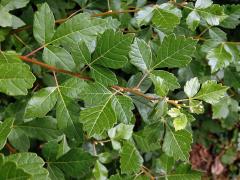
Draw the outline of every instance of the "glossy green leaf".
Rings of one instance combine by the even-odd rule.
[[[50,8],[47,3],[43,3],[45,4],[42,4],[38,11],[34,14],[33,30],[33,34],[35,38],[40,44],[44,44],[49,42],[52,38],[54,34],[55,19],[53,14]]]
[[[134,42],[131,46],[131,50],[129,54],[130,58],[131,58],[130,62],[141,70],[141,71],[146,72],[151,68],[153,59],[152,58],[152,54],[150,46],[143,40],[136,38],[135,38]]]
[[[174,131],[171,127],[167,126],[167,130],[164,139],[163,147],[163,151],[168,155],[172,157],[174,157],[174,159],[179,160],[188,161],[189,159],[189,152],[191,148],[192,139],[192,135],[186,130],[184,130]]]
[[[120,164],[121,172],[124,174],[129,174],[138,173],[140,170],[142,163],[143,163],[143,159],[140,154],[136,148],[133,144],[129,142],[125,142],[121,151],[120,156]]]
[[[17,128],[13,128],[11,131],[11,132],[8,137],[8,140],[11,145],[15,148],[21,152],[27,152],[29,150],[30,146],[30,141],[28,137],[23,130]]]
[[[194,10],[190,13],[189,13],[186,19],[186,22],[190,30],[191,29],[193,31],[197,28],[200,22],[200,17],[197,11]]]
[[[194,98],[195,99],[197,99],[205,101],[211,104],[214,104],[218,102],[224,95],[225,94],[228,87],[224,86],[220,84],[217,84],[217,82],[213,80],[211,80],[203,83],[201,88],[200,90]]]
[[[28,102],[26,108],[25,114],[25,118],[31,118],[40,117],[44,117],[55,105],[57,101],[58,96],[57,91],[57,87],[46,87],[48,88],[44,88],[35,93],[32,97]]]
[[[70,53],[65,50],[65,49],[60,47],[52,46],[48,45],[50,46],[45,47],[44,49],[43,56],[43,60],[48,64],[57,67],[61,69],[64,69],[70,71],[74,71],[76,65]]]
[[[197,94],[198,90],[199,92],[200,85],[199,81],[197,77],[193,78],[186,82],[185,86],[184,87],[184,91],[186,95],[190,98]]]
[[[182,36],[175,36],[173,33],[172,35],[166,36],[163,41],[160,47],[158,48],[157,53],[157,61],[153,67],[152,69],[158,68],[161,67],[167,67],[171,68],[176,67],[184,67],[188,65],[191,60],[191,56],[192,56],[195,49],[196,41],[191,38],[186,38]]]
[[[145,6],[147,7],[144,7],[136,13],[136,18],[135,16],[138,25],[140,26],[145,25],[147,25],[151,20],[154,13],[152,12],[154,12],[154,8],[150,6]]]
[[[213,4],[212,0],[197,0],[195,4],[195,7],[199,9],[204,9],[209,7],[210,5],[211,7],[212,2]]]
[[[0,125],[0,149],[2,149],[5,145],[8,137],[11,131],[13,125],[14,119],[10,118],[7,119],[3,121]]]
[[[178,117],[174,118],[173,123],[173,125],[176,131],[180,130],[185,129],[185,128],[187,125],[188,120],[187,119],[186,115],[182,114],[184,115],[182,115]]]
[[[128,62],[128,58],[127,57],[130,50],[130,46],[132,42],[133,36],[132,34],[128,34],[124,35],[120,32],[115,32],[112,30],[106,30],[97,40],[97,46],[94,54],[93,55],[94,58],[90,64],[99,64],[110,68],[117,69],[122,67]]]

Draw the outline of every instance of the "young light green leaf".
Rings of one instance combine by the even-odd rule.
[[[114,73],[109,69],[96,65],[94,65],[90,67],[91,71],[90,72],[92,78],[97,82],[103,85],[107,86],[116,85],[118,83],[115,73]]]
[[[36,40],[42,45],[48,43],[52,38],[54,34],[55,30],[54,31],[55,21],[54,16],[50,8],[47,3],[43,3],[45,4],[42,4],[38,11],[34,14],[33,30],[33,34]]]
[[[113,30],[109,29],[110,30],[106,30],[103,34],[98,37],[97,42],[97,46],[95,51],[93,55],[93,61],[89,64],[99,64],[104,66],[105,67],[116,69],[123,67],[128,61],[128,57],[127,57],[130,50],[130,46],[132,42],[133,38],[133,34],[128,34],[124,35],[120,32],[114,32]]]
[[[29,66],[25,64],[21,63],[3,63],[5,64],[0,64],[0,92],[2,92],[8,95],[13,96],[21,95],[25,95],[28,93],[27,89],[30,89],[33,85],[34,81],[36,80],[34,76],[30,70]]]
[[[80,122],[83,123],[83,129],[89,133],[87,134],[91,137],[95,135],[100,135],[104,133],[107,130],[113,127],[113,126],[116,122],[116,116],[114,111],[112,108],[111,104],[111,100],[109,98],[103,105],[99,105],[91,107],[85,109],[80,112]]]
[[[189,105],[190,107],[189,108],[191,113],[202,114],[204,111],[204,107],[202,101],[194,100],[190,99],[192,100],[189,100]]]
[[[92,156],[88,153],[79,148],[72,148],[72,149],[62,156],[55,162],[50,163],[56,166],[60,169],[64,171],[65,174],[73,177],[77,177],[82,176],[88,173],[89,173],[91,167],[94,166],[96,159],[95,161],[95,157]]]
[[[43,60],[48,64],[57,67],[61,69],[64,69],[70,71],[74,71],[76,67],[76,65],[70,53],[68,52],[63,48],[55,46],[50,46],[50,45],[44,48],[43,56]]]
[[[120,164],[121,172],[124,174],[129,174],[138,173],[140,170],[141,166],[143,162],[143,159],[140,154],[136,148],[133,144],[129,142],[125,142],[120,153]]]
[[[0,123],[0,150],[5,146],[7,139],[12,129],[13,124],[14,120],[13,118],[7,118],[9,119],[5,119],[4,122]]]
[[[224,95],[226,92],[228,88],[228,87],[220,85],[222,84],[217,84],[217,82],[213,80],[210,80],[203,83],[201,88],[200,90],[194,98],[195,99],[203,100],[204,101],[208,103],[213,104],[217,103]]]
[[[44,88],[35,93],[32,98],[28,101],[25,112],[25,118],[31,118],[40,117],[44,117],[55,105],[57,101],[58,96],[57,91],[57,87],[46,87],[48,88]]]
[[[108,178],[108,171],[106,167],[97,160],[93,170],[94,177],[99,180],[107,180]]]
[[[198,26],[200,21],[200,17],[197,11],[195,10],[194,10],[190,13],[189,13],[186,19],[186,22],[190,30],[191,29],[193,32]]]
[[[188,120],[186,116],[187,115],[182,114],[184,115],[182,115],[178,117],[174,118],[173,123],[173,125],[176,131],[178,131],[184,129],[185,129],[185,128],[187,125]]]
[[[179,160],[188,161],[189,159],[189,152],[191,148],[192,138],[192,137],[191,133],[186,130],[184,130],[174,131],[171,127],[167,126],[167,129],[165,137],[164,136],[163,150],[166,154],[172,157],[174,157],[175,160]]]
[[[21,153],[13,154],[9,156],[6,157],[6,161],[10,161],[16,163],[17,167],[23,169],[24,171],[32,176],[32,179],[47,179],[49,174],[47,170],[43,167],[45,163],[44,162],[37,154],[27,152],[29,153]]]
[[[197,94],[198,90],[199,92],[200,85],[199,81],[197,77],[193,78],[186,82],[185,86],[184,87],[184,91],[186,95],[190,98]]]
[[[152,69],[163,67],[167,67],[171,68],[176,67],[184,67],[188,65],[191,60],[191,56],[192,56],[195,50],[196,41],[191,38],[186,38],[182,36],[177,36],[177,37],[173,34],[170,35],[165,37],[161,45],[157,51],[157,61],[155,64]],[[171,49],[171,51],[167,50]]]
[[[154,13],[152,20],[153,24],[162,30],[162,31],[167,32],[171,32],[180,22],[180,17],[176,14],[165,8],[155,8]]]
[[[129,54],[130,58],[131,58],[130,62],[141,70],[141,71],[146,72],[151,68],[152,64],[152,55],[151,48],[145,41],[141,39],[135,38],[134,42],[131,46],[131,50]]]
[[[171,108],[167,113],[169,116],[175,118],[183,114],[181,112],[180,109],[176,108]]]
[[[195,4],[195,8],[199,9],[203,9],[207,8],[212,5],[213,1],[212,3],[212,0],[197,0]]]
[[[147,25],[151,20],[153,15],[154,9],[154,8],[150,6],[145,6],[147,7],[144,7],[141,9],[136,13],[136,18],[135,16],[138,25],[140,26],[145,25]]]
[[[213,73],[223,68],[228,66],[232,60],[233,58],[231,54],[225,49],[228,47],[222,44],[208,52],[207,57],[207,58],[209,61],[208,63],[211,67],[211,72]]]

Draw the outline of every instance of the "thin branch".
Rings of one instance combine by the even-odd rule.
[[[144,166],[142,166],[141,169],[144,173],[145,175],[149,176],[150,180],[155,180],[155,177],[151,174],[149,169]]]
[[[97,17],[111,15],[121,14],[134,12],[138,12],[140,10],[138,9],[133,9],[131,10],[126,10],[112,11],[111,10],[106,12],[97,14],[93,14],[92,17]]]
[[[37,52],[41,50],[46,46],[48,45],[46,44],[43,45],[29,53],[30,54],[25,55],[25,57],[28,57],[33,55]]]
[[[73,72],[62,69],[59,69],[54,66],[49,65],[39,61],[33,58],[32,59],[25,56],[19,56],[20,59],[26,62],[27,62],[38,65],[46,69],[57,72],[69,75],[80,78],[80,79],[87,80],[92,80],[92,78],[84,76],[78,73]]]
[[[9,152],[12,154],[16,153],[18,151],[13,147],[12,146],[12,145],[8,143],[5,144],[7,145],[5,145]]]

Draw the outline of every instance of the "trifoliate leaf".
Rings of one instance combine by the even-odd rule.
[[[228,87],[224,86],[220,85],[222,84],[217,84],[217,82],[213,80],[210,80],[203,83],[201,88],[200,90],[194,98],[195,99],[203,100],[204,101],[208,103],[213,104],[217,103],[224,95],[225,94]]]
[[[212,5],[213,1],[212,3],[212,0],[197,0],[195,4],[195,8],[202,9],[208,8],[208,7]]]
[[[186,95],[190,98],[197,94],[198,90],[199,92],[200,85],[199,81],[197,77],[193,78],[186,82],[185,86],[184,87],[184,91]]]
[[[102,35],[101,34],[97,40],[97,46],[95,51],[93,55],[94,58],[90,64],[99,64],[110,68],[117,69],[123,67],[128,61],[128,57],[127,57],[130,50],[130,46],[132,42],[133,36],[132,34],[128,34],[124,35],[120,32],[114,32],[114,31],[110,29],[111,30],[106,30]]]
[[[42,4],[38,11],[34,14],[33,30],[33,34],[35,38],[40,44],[44,44],[49,42],[52,38],[54,34],[55,29],[54,31],[55,21],[54,16],[50,8],[47,3],[43,3],[45,4]]]
[[[213,73],[223,68],[228,66],[232,60],[232,56],[226,49],[227,47],[223,44],[222,44],[208,52],[207,57],[207,58],[209,61],[208,63],[211,67],[212,74]]]
[[[152,20],[153,24],[162,30],[162,31],[167,32],[171,32],[180,22],[180,17],[174,13],[169,10],[165,8],[155,8],[154,13]]]
[[[91,137],[95,135],[101,135],[107,130],[113,127],[113,126],[117,121],[115,113],[112,108],[110,97],[104,104],[86,108],[80,112],[80,122],[83,123],[83,128],[88,134]]]
[[[152,64],[152,54],[150,46],[143,40],[136,38],[135,38],[134,42],[131,46],[131,50],[129,54],[130,58],[131,58],[130,62],[141,70],[141,71],[146,72],[151,68]]]
[[[14,120],[13,118],[9,118],[5,120],[3,121],[5,122],[0,123],[0,149],[2,149],[5,145],[8,137],[11,131],[13,124]]]
[[[147,7],[144,7],[136,13],[136,18],[135,16],[138,25],[140,26],[145,25],[146,25],[151,21],[153,14],[154,8],[150,6],[145,6]]]
[[[55,105],[57,101],[58,96],[57,91],[57,87],[46,87],[48,88],[44,88],[35,93],[29,101],[28,101],[25,112],[25,118],[31,118],[40,117],[44,117]]]
[[[120,155],[120,164],[121,172],[124,174],[129,174],[138,173],[140,170],[142,163],[143,163],[143,159],[140,154],[136,148],[133,144],[129,142],[125,142],[121,150]]]
[[[186,130],[184,130],[174,131],[171,127],[167,126],[167,129],[165,137],[164,136],[163,150],[166,154],[172,157],[174,157],[174,159],[179,160],[188,161],[189,159],[189,152],[191,148],[192,138],[192,137],[191,133]]]
[[[74,70],[76,67],[76,65],[70,53],[65,50],[65,49],[60,47],[52,46],[48,45],[50,46],[45,47],[44,49],[43,56],[43,60],[48,64],[57,67],[61,69],[64,69],[70,71],[74,71]]]
[[[107,180],[108,178],[108,171],[106,167],[98,161],[97,160],[93,170],[94,177],[99,180]]]
[[[91,71],[90,73],[92,78],[97,82],[103,85],[107,86],[116,85],[118,83],[115,73],[114,73],[110,70],[106,68],[96,65],[94,65],[90,67]]]
[[[80,13],[59,26],[56,31],[52,39],[49,43],[53,43],[56,44],[60,43],[65,45],[68,46],[79,42],[83,40],[87,45],[91,47],[93,42],[96,38],[98,34],[103,32],[107,29],[114,29],[118,27],[119,26],[119,22],[118,21],[111,18],[99,19],[101,18],[93,18],[87,13]]]
[[[173,123],[173,125],[176,131],[184,129],[187,125],[188,120],[187,119],[186,115],[182,114],[184,115],[182,115],[178,117],[174,118]]]
[[[186,22],[190,30],[191,29],[193,32],[198,26],[200,21],[200,17],[197,11],[195,10],[194,10],[190,13],[189,13],[186,19]]]
[[[95,162],[95,157],[92,156],[88,153],[79,148],[72,148],[72,149],[62,156],[55,162],[52,162],[50,163],[56,166],[63,171],[64,171],[64,173],[70,176],[77,177],[82,176],[88,173],[91,167],[94,166]]]
[[[191,57],[193,53],[195,50],[196,41],[191,38],[186,38],[182,36],[178,36],[176,37],[173,33],[172,35],[166,36],[163,41],[161,45],[157,51],[157,61],[152,69],[163,67],[167,67],[171,68],[176,67],[185,67],[191,61]],[[169,52],[168,49],[172,49]]]
[[[6,157],[6,161],[10,161],[16,163],[17,167],[23,169],[24,171],[32,176],[32,179],[47,179],[48,177],[48,171],[43,167],[45,163],[41,157],[37,156],[37,154],[27,152],[29,153],[21,153],[13,154],[9,156]]]

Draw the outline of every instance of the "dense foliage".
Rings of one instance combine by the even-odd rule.
[[[240,136],[239,109],[240,67],[240,4],[218,4],[210,0],[182,1],[112,0],[0,0],[0,7],[0,134],[0,179],[50,179],[54,180],[75,179],[145,180],[149,179],[188,180],[199,180],[204,176],[212,179],[222,179],[239,178],[240,174]]]

